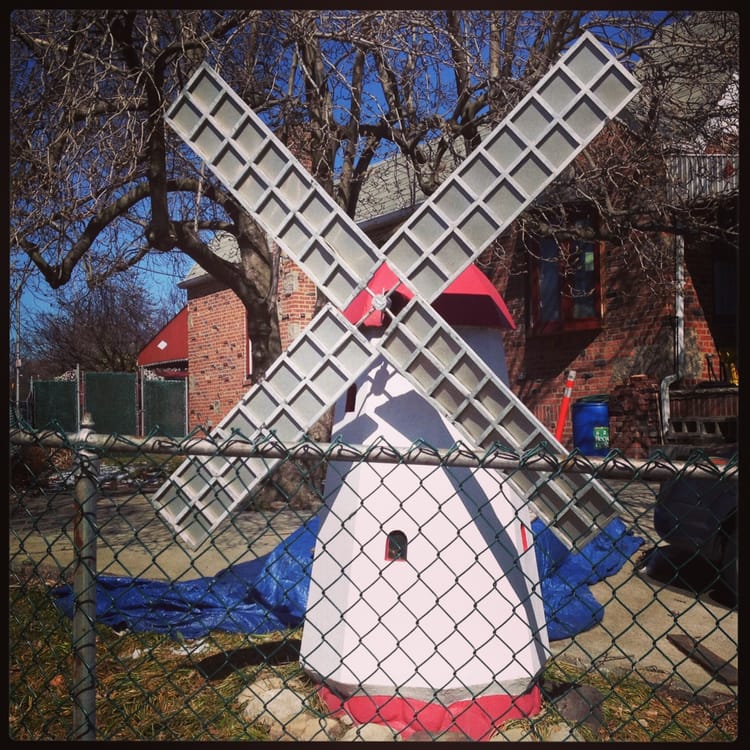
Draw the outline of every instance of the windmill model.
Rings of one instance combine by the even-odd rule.
[[[281,443],[294,444],[335,404],[334,432],[350,443],[378,433],[394,444],[421,438],[437,448],[463,439],[480,450],[498,443],[523,453],[542,443],[559,452],[566,450],[512,392],[507,383],[502,344],[440,314],[441,302],[477,272],[473,262],[638,92],[638,82],[587,32],[572,46],[510,114],[380,249],[351,221],[267,127],[209,66],[200,66],[169,111],[168,122],[278,244],[309,275],[328,301],[307,327],[211,433],[220,440],[238,432],[252,441],[273,434]],[[313,564],[301,649],[301,666],[321,684],[321,694],[330,707],[344,705],[359,721],[362,701],[376,720],[404,728],[436,707],[451,709],[454,717],[475,707],[492,720],[512,718],[512,707],[530,715],[540,704],[534,683],[548,656],[548,641],[530,532],[529,503],[569,546],[585,544],[621,510],[600,483],[583,475],[549,477],[527,469],[512,473],[404,466],[388,469],[340,464],[330,471]],[[152,498],[159,513],[191,548],[199,546],[242,503],[281,459],[189,456]]]

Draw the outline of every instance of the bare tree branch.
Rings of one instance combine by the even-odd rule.
[[[631,110],[575,163],[521,220],[522,232],[578,231],[562,225],[570,205],[586,203],[599,213],[598,237],[618,242],[627,236],[637,265],[658,267],[661,261],[646,233],[658,231],[717,236],[717,223],[705,203],[697,207],[669,194],[668,158],[681,152],[737,154],[739,40],[737,16],[732,12],[454,10],[113,10],[17,9],[11,13],[10,177],[11,181],[10,261],[18,284],[39,281],[57,290],[83,273],[90,279],[120,274],[149,257],[183,253],[236,293],[255,319],[258,352],[276,352],[275,274],[277,252],[254,222],[214,180],[165,123],[165,110],[200,62],[207,59],[290,146],[349,216],[377,215],[378,203],[392,192],[373,190],[384,173],[371,167],[389,157],[404,173],[398,188],[405,208],[433,192],[496,122],[504,118],[583,29],[593,33],[631,65],[644,87]],[[239,260],[220,259],[208,247],[212,231],[228,230],[238,238]]]

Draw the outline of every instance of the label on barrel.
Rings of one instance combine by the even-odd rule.
[[[606,426],[595,426],[593,429],[593,440],[595,449],[609,448],[609,428]]]

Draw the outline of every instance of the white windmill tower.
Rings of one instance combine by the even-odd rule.
[[[637,93],[638,83],[589,33],[583,35],[483,142],[380,249],[347,217],[273,134],[210,67],[200,66],[169,111],[167,120],[292,259],[311,277],[329,301],[268,371],[264,382],[252,387],[212,433],[220,440],[237,431],[253,441],[272,434],[283,443],[295,443],[356,382],[375,396],[374,363],[383,361],[463,439],[478,448],[488,448],[496,442],[523,452],[543,443],[561,454],[565,450],[473,348],[441,315],[436,302],[474,261]],[[535,510],[570,545],[582,545],[599,533],[620,509],[601,483],[581,475],[547,477],[524,468],[501,481],[506,504],[493,501],[490,519],[479,512],[457,532],[493,549],[492,557],[514,590],[512,628],[527,627],[520,674],[495,660],[491,650],[504,648],[511,625],[501,621],[471,625],[471,638],[488,638],[473,645],[490,661],[484,676],[477,660],[459,691],[480,697],[523,693],[544,661],[546,637],[535,591],[534,571],[517,544],[492,545],[490,528],[512,517],[522,535],[524,502],[532,502]],[[188,457],[152,499],[160,514],[190,547],[199,546],[228,515],[241,506],[278,460]],[[319,666],[312,648],[303,650],[302,661],[334,689],[368,693],[383,688],[386,699],[425,688],[424,695],[450,699],[451,682],[444,676],[464,670],[466,650],[444,640],[433,644],[444,668],[430,667],[428,680],[416,667],[410,676],[395,669],[381,686],[383,660],[373,667],[346,651],[346,638],[338,649],[325,637],[326,649]],[[373,312],[383,311],[398,288],[406,289],[410,298],[401,309],[391,309],[376,337],[358,329]],[[343,313],[361,294],[370,300],[354,325]],[[360,601],[386,616],[386,605],[355,583]],[[385,288],[370,285],[384,262],[395,281]],[[451,510],[472,517],[472,503],[451,497]],[[311,586],[326,595],[333,584],[312,580]],[[478,598],[479,590],[470,588],[465,596]],[[398,642],[401,636],[394,622],[391,633]],[[368,637],[356,632],[358,643]],[[438,514],[433,523],[446,523]],[[433,608],[444,604],[434,597]]]
[[[301,647],[302,666],[324,686],[320,693],[331,709],[341,704],[361,723],[377,721],[400,728],[404,717],[414,713],[414,700],[449,707],[463,701],[461,721],[466,729],[481,715],[510,718],[537,713],[541,698],[533,680],[545,663],[549,648],[531,533],[529,506],[500,471],[465,468],[359,462],[351,465],[332,462],[326,478],[326,510],[321,513]],[[394,446],[408,446],[425,439],[432,448],[451,448],[463,436],[381,355],[336,403],[332,437],[350,445],[369,445],[377,439]],[[514,326],[503,300],[481,271],[471,264],[436,301],[445,318],[503,383],[507,377],[501,330]],[[385,313],[375,310],[360,326],[372,343],[382,335]],[[369,295],[364,291],[344,312],[349,321],[359,321],[369,310]],[[392,288],[396,278],[383,266],[370,281],[371,288]],[[402,286],[390,293],[394,307],[401,307],[412,295]],[[413,730],[435,726],[430,721],[405,722]]]

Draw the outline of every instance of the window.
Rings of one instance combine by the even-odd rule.
[[[354,411],[356,406],[357,386],[356,384],[352,384],[347,391],[346,395],[345,408],[345,413],[350,413]]]
[[[534,242],[529,260],[530,268],[530,333],[537,335],[598,328],[602,324],[600,267],[603,243],[576,239],[558,240],[553,237],[543,237]]]
[[[386,545],[386,552],[385,556],[386,560],[407,560],[407,541],[405,533],[401,531],[393,531],[388,533]]]
[[[245,378],[246,380],[251,378],[253,370],[252,353],[252,342],[250,337],[251,323],[250,313],[246,310],[245,317],[246,326],[245,327],[246,333],[245,337],[246,341],[246,367]]]

